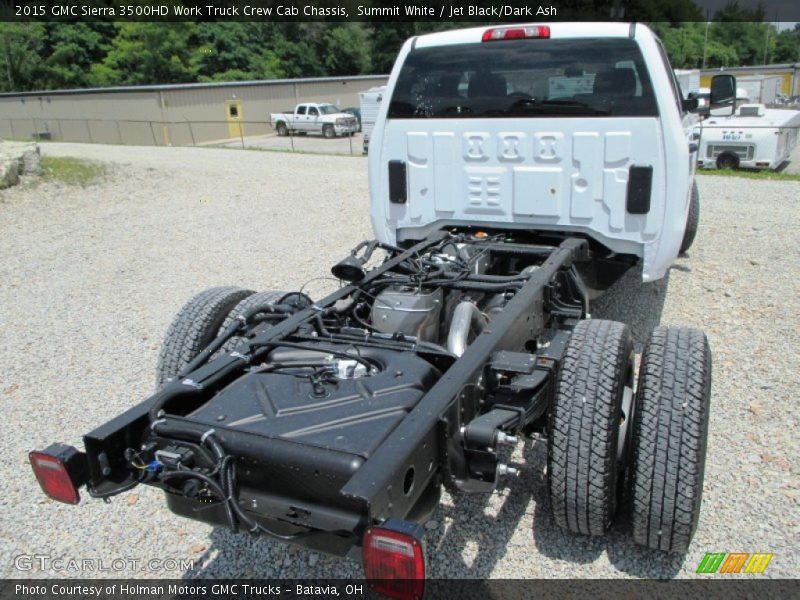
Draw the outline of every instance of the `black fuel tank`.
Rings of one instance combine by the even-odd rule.
[[[438,377],[438,370],[414,353],[361,347],[361,356],[378,362],[382,367],[378,373],[349,379],[333,379],[315,387],[310,378],[279,372],[252,372],[239,378],[194,412],[186,416],[191,420],[247,434],[294,442],[293,446],[299,450],[297,444],[353,455],[366,459],[413,408]],[[320,343],[314,345],[324,352],[328,348],[342,353],[348,346]]]

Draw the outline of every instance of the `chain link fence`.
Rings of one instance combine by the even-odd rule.
[[[73,118],[44,119],[28,118],[0,118],[0,138],[19,140],[46,140],[66,142],[145,146],[200,146],[225,147],[260,150],[351,155],[362,155],[364,151],[361,132],[351,135],[326,138],[319,133],[291,133],[286,136],[279,136],[270,121],[235,120],[199,121],[149,121],[145,120]]]

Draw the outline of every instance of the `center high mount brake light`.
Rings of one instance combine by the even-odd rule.
[[[483,33],[482,40],[483,42],[508,40],[517,39],[550,39],[550,27],[545,25],[537,25],[535,26],[525,26],[515,27],[493,28],[488,29]]]

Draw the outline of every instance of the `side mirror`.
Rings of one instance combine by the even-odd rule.
[[[711,109],[726,108],[730,107],[730,111],[714,112],[720,116],[731,115],[735,113],[736,105],[736,79],[733,75],[725,74],[714,75],[711,81],[710,92],[710,100],[709,104]]]
[[[688,98],[682,100],[682,106],[685,112],[693,112],[697,110],[699,106],[699,102],[698,98],[690,94]]]

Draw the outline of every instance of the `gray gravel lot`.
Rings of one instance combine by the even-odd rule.
[[[310,153],[335,154],[361,156],[363,152],[363,140],[361,132],[351,136],[342,136],[331,139],[327,139],[318,134],[302,135],[295,135],[283,137],[273,134],[262,136],[253,136],[247,137],[242,140],[236,139],[223,143],[225,147],[241,149],[243,144],[245,149],[252,150],[270,150],[293,151]]]
[[[293,577],[360,576],[360,565],[264,540],[257,540],[172,516],[154,489],[142,488],[115,498],[110,504],[85,499],[76,508],[45,499],[28,468],[26,450],[58,441],[79,445],[81,434],[144,398],[152,391],[157,350],[172,315],[194,293],[213,285],[236,284],[256,289],[296,288],[313,277],[327,276],[329,266],[370,233],[365,159],[212,149],[136,148],[48,143],[43,153],[99,159],[111,164],[106,180],[85,188],[45,184],[0,191],[0,385],[3,492],[0,497],[0,574],[20,576]],[[703,176],[699,180],[703,209],[699,237],[689,257],[679,260],[665,283],[640,286],[632,275],[615,287],[594,310],[594,315],[632,322],[638,335],[658,322],[703,327],[710,337],[714,362],[713,402],[703,510],[694,543],[685,559],[640,549],[619,530],[596,540],[570,535],[555,528],[547,504],[543,475],[545,451],[541,444],[520,445],[513,459],[528,468],[500,492],[487,497],[446,497],[428,528],[429,574],[435,577],[691,577],[705,552],[774,552],[766,577],[798,576],[800,465],[796,391],[800,372],[800,262],[797,227],[800,222],[800,183]],[[147,572],[130,568],[117,573],[14,570],[14,556],[33,553],[70,558],[195,559],[193,568]],[[332,282],[320,281],[310,287],[319,293]]]

